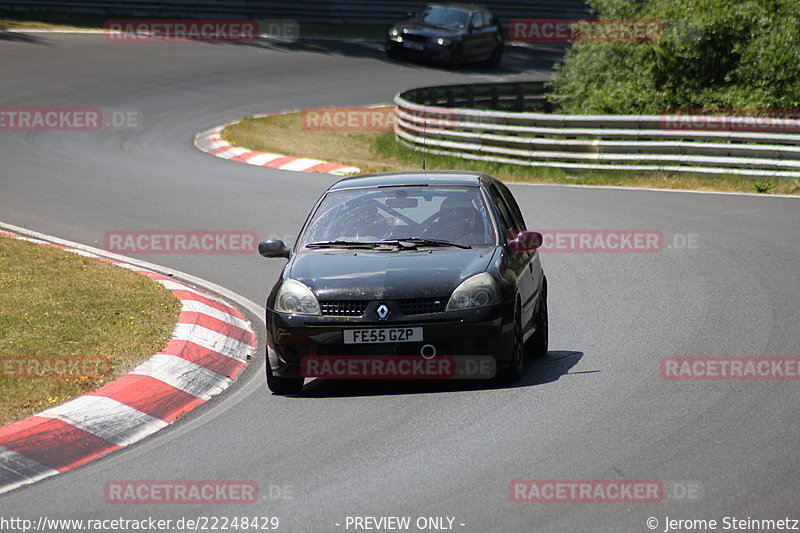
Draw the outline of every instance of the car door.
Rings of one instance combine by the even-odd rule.
[[[472,13],[463,38],[463,58],[469,60],[474,59],[482,54],[482,49],[483,43],[481,42],[482,38],[481,30],[483,27],[483,18],[480,12]]]
[[[506,260],[509,267],[515,274],[517,282],[517,287],[522,306],[522,326],[526,329],[533,318],[536,292],[532,274],[531,257],[530,253],[512,251],[506,246]],[[512,210],[501,191],[506,188],[501,183],[490,183],[487,188],[488,194],[499,217],[503,238],[506,242],[518,232],[524,229],[524,222],[515,203],[517,215],[512,214]],[[511,196],[506,189],[506,193]]]
[[[483,11],[483,19],[485,27],[485,39],[486,53],[487,57],[491,56],[497,47],[502,45],[502,33],[497,18],[488,11]]]
[[[522,312],[523,324],[527,326],[534,318],[540,280],[540,269],[538,251],[520,252],[516,254],[524,264],[519,280],[520,292],[522,299]],[[509,189],[501,181],[493,184],[502,199],[511,220],[512,228],[514,232],[522,231],[526,229],[524,218],[515,199]]]

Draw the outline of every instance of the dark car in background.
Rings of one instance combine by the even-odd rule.
[[[430,4],[418,14],[410,14],[409,19],[392,27],[385,42],[385,52],[389,57],[427,59],[442,63],[452,68],[457,68],[468,62],[482,62],[486,65],[496,67],[501,61],[504,41],[502,29],[496,17],[487,9],[471,4]]]
[[[417,362],[438,356],[453,359],[473,357],[489,358],[498,374],[509,381],[520,379],[525,355],[544,356],[548,348],[547,284],[537,250],[541,243],[541,234],[527,230],[519,208],[509,189],[495,177],[473,172],[432,171],[369,174],[343,179],[331,186],[314,206],[292,250],[276,239],[259,243],[259,253],[266,257],[284,257],[289,259],[267,300],[267,381],[270,389],[277,394],[299,394],[309,374],[302,372],[305,357],[334,359],[362,355],[386,360],[403,356]]]

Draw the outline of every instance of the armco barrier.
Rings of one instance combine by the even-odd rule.
[[[800,178],[800,119],[769,119],[769,131],[748,131],[747,117],[722,117],[673,114],[655,115],[565,115],[548,113],[549,105],[544,96],[544,82],[515,82],[510,83],[424,87],[401,92],[395,98],[395,133],[400,141],[411,148],[433,154],[451,155],[463,158],[521,165],[583,169],[637,170]],[[693,127],[691,120],[699,121],[701,127]]]

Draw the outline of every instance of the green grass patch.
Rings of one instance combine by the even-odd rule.
[[[230,126],[222,132],[223,138],[233,145],[254,150],[300,157],[310,157],[359,167],[364,173],[422,169],[423,154],[396,141],[394,132],[376,131],[312,130],[304,128],[300,112],[294,112],[260,118],[247,118],[238,124]],[[779,194],[800,194],[800,180],[778,178],[769,181],[732,175],[713,176],[687,173],[651,172],[616,170],[569,170],[547,167],[531,167],[471,160],[448,156],[425,154],[425,168],[469,170],[488,173],[505,181],[518,182],[638,187],[671,189],[770,193]]]
[[[53,248],[11,238],[0,237],[0,339],[0,425],[21,419],[95,389],[127,372],[162,349],[170,339],[181,308],[180,301],[167,290],[143,275],[109,264]],[[19,361],[30,369],[30,362],[58,359],[71,362],[87,360],[98,357],[109,358],[112,372],[82,376],[43,378],[20,378]]]

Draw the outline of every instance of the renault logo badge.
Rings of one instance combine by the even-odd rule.
[[[387,318],[389,314],[389,308],[384,304],[382,304],[378,306],[377,311],[376,311],[379,318],[383,320]]]

